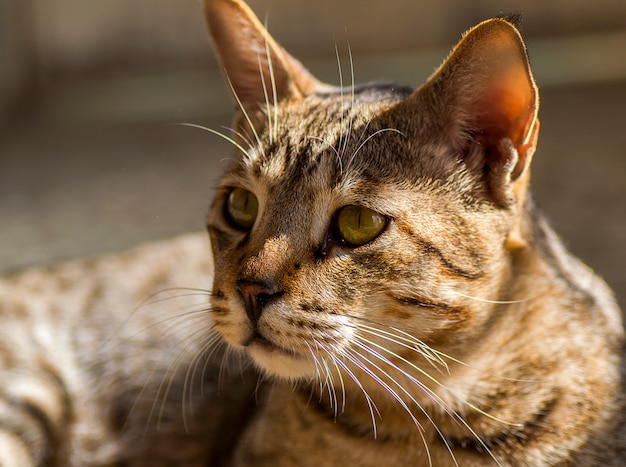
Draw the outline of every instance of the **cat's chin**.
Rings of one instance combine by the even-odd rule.
[[[267,342],[258,341],[253,341],[247,347],[247,351],[257,366],[261,368],[267,374],[278,378],[292,380],[309,379],[315,375],[315,367],[314,362],[306,358],[275,346]]]

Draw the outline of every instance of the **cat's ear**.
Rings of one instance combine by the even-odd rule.
[[[215,50],[226,77],[230,84],[236,100],[248,111],[253,112],[287,98],[299,98],[322,86],[300,63],[286,52],[271,36],[252,11],[242,0],[204,0],[205,17]]]
[[[418,92],[437,101],[435,108],[446,129],[450,142],[462,156],[467,167],[487,177],[491,189],[499,201],[511,200],[511,196],[524,196],[528,167],[535,149],[539,126],[537,115],[539,104],[538,91],[531,72],[524,42],[516,27],[507,19],[495,18],[483,22],[468,31],[443,64]]]

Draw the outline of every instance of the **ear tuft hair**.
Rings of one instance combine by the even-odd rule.
[[[524,14],[522,11],[510,13],[502,13],[496,17],[506,21],[513,25],[517,30],[521,32],[523,26]]]

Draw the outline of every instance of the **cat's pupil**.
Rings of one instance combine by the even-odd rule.
[[[256,219],[258,212],[258,201],[255,195],[249,191],[241,188],[234,188],[229,194],[226,205],[226,217],[233,226],[240,229],[248,230],[252,228]]]
[[[386,217],[379,213],[366,207],[360,206],[350,205],[341,209],[337,215],[335,224],[337,233],[342,242],[351,246],[360,246],[372,241],[380,235],[384,230],[388,222]]]

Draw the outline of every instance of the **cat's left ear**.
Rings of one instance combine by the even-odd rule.
[[[323,85],[308,72],[301,63],[291,56],[274,40],[249,7],[242,0],[204,0],[205,17],[215,50],[226,77],[232,87],[235,97],[247,112],[255,112],[269,104],[273,104],[287,98],[300,98]]]
[[[532,75],[524,43],[516,26],[507,19],[495,18],[483,22],[468,31],[439,69],[416,94],[427,98],[435,108],[435,113],[457,154],[461,154],[468,169],[484,176],[496,201],[507,204],[518,201],[525,196],[529,164],[535,149],[539,126],[537,115],[539,106],[538,90]]]

